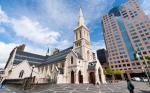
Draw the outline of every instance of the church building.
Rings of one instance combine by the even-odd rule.
[[[88,27],[85,25],[82,10],[80,7],[80,13],[79,17],[78,24],[74,31],[74,37],[73,46],[63,50],[55,49],[51,55],[48,55],[44,56],[27,52],[24,51],[25,45],[21,45],[14,48],[11,52],[5,67],[5,75],[4,79],[7,80],[11,81],[16,80],[22,80],[25,78],[30,77],[34,77],[34,83],[50,83],[52,82],[57,84],[68,83],[72,83],[76,84],[83,83],[91,83],[95,84],[97,83],[101,84],[102,83],[106,83],[106,81],[104,73],[101,65],[97,58],[96,54],[92,51],[90,41],[90,36]]]

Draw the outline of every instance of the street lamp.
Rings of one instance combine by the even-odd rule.
[[[35,67],[35,65],[32,65],[32,70],[30,75],[31,76],[27,78],[26,81],[25,83],[24,81],[24,87],[23,85],[24,90],[29,89],[31,89],[32,80],[32,76],[33,70]]]
[[[31,79],[32,77],[33,70],[35,67],[35,65],[32,65],[32,70],[30,76]]]

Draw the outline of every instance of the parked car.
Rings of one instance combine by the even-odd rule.
[[[148,82],[148,79],[146,78],[143,79],[144,82]]]
[[[141,81],[144,82],[148,82],[148,79],[144,77],[141,77]]]
[[[131,80],[136,81],[140,81],[142,80],[138,77],[134,77],[132,78],[131,79]]]

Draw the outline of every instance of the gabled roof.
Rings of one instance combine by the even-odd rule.
[[[66,57],[68,53],[70,53],[73,48],[74,47],[70,47],[61,51],[56,54],[49,56],[45,56],[37,54],[27,52],[23,51],[17,49],[16,52],[16,53],[13,64],[18,64],[22,62],[23,60],[27,60],[31,66],[32,65],[38,66],[46,64],[53,63],[63,60],[65,60]]]
[[[66,56],[70,53],[73,48],[74,47],[70,47],[66,49],[61,51],[56,54],[52,55],[47,58],[43,64],[40,65],[42,65],[50,63],[59,62],[57,61],[65,60]]]

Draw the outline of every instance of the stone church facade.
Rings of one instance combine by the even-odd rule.
[[[44,56],[27,52],[24,51],[25,45],[22,45],[14,48],[11,52],[5,67],[5,75],[4,79],[9,80],[21,80],[28,77],[34,77],[34,83],[45,83],[54,82],[58,84],[65,83],[73,83],[77,84],[82,83],[106,83],[105,76],[101,65],[97,58],[97,56],[92,51],[90,43],[90,36],[88,27],[85,25],[82,11],[80,8],[80,12],[78,24],[74,31],[74,38],[73,47],[70,47],[61,51],[57,49],[50,55],[48,55]],[[35,66],[34,68],[31,66]]]

